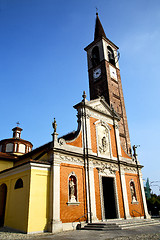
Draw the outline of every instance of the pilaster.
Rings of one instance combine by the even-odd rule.
[[[52,179],[53,183],[52,184],[53,188],[52,192],[53,196],[52,197],[53,201],[52,206],[52,228],[51,230],[54,234],[54,232],[58,232],[63,230],[62,227],[62,223],[60,219],[60,163],[54,154],[53,153],[53,157],[52,174]]]
[[[121,147],[119,133],[119,129],[118,122],[117,124],[115,120],[114,124],[115,134],[117,146],[117,153],[119,157],[119,161],[121,157],[122,156],[121,153]]]
[[[93,165],[92,167],[90,162],[89,172],[90,182],[90,188],[91,202],[91,206],[92,220],[93,222],[97,221],[96,209],[96,205],[95,192],[95,187],[94,174],[94,170]]]
[[[139,171],[139,178],[141,190],[142,196],[143,205],[144,209],[144,214],[146,219],[150,219],[151,217],[148,212],[148,210],[146,200],[144,189],[142,177],[142,175],[141,171],[137,170]]]
[[[129,206],[128,201],[127,191],[125,177],[125,173],[123,169],[121,169],[121,173],[120,173],[122,188],[123,194],[122,192],[123,196],[123,201],[124,205],[125,217],[126,219],[130,219],[131,218],[129,210]]]

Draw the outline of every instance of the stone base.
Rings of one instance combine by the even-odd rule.
[[[62,232],[63,230],[62,222],[60,221],[53,221],[52,223],[51,232],[53,233]]]
[[[151,217],[148,213],[146,214],[145,215],[145,219],[151,219]]]

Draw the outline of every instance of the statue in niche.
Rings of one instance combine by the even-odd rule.
[[[130,186],[131,196],[132,202],[137,202],[135,190],[134,183],[132,182],[131,181]]]
[[[76,202],[76,177],[75,176],[71,176],[69,179],[69,196],[70,202]]]
[[[109,138],[107,129],[103,126],[98,126],[98,139],[99,151],[102,155],[103,154],[109,153]]]
[[[107,149],[107,141],[105,136],[101,139],[101,143],[99,145],[99,149],[100,153],[106,153]]]

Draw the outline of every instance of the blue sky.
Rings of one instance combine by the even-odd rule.
[[[88,100],[89,98],[89,89],[87,67],[87,58],[84,49],[89,43],[93,41],[94,32],[96,7],[98,8],[99,16],[107,36],[111,40],[118,46],[121,54],[120,62],[121,75],[131,141],[132,145],[136,144],[140,144],[138,151],[140,163],[145,166],[143,170],[143,179],[149,177],[150,181],[160,181],[160,154],[159,139],[160,127],[159,120],[160,114],[159,107],[160,103],[159,96],[160,85],[159,76],[160,30],[160,0],[137,0],[133,1],[123,0],[119,1],[95,0],[71,0],[67,1],[63,0],[0,0],[0,87],[1,91],[0,98],[1,106],[0,129],[0,139],[8,138],[12,136],[11,129],[15,126],[17,121],[20,121],[20,126],[24,129],[22,133],[23,138],[32,142],[35,148],[51,140],[52,126],[51,124],[55,116],[58,125],[57,130],[60,136],[77,128],[76,112],[72,106],[81,101],[82,91],[86,90]],[[160,195],[160,192],[157,186],[152,189]]]

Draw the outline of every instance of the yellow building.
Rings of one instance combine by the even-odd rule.
[[[132,156],[131,151],[128,127],[125,108],[119,68],[117,51],[118,47],[106,37],[106,36],[97,14],[94,41],[85,48],[87,52],[91,101],[87,101],[85,93],[81,102],[73,107],[77,110],[78,124],[78,130],[58,138],[56,121],[54,119],[53,126],[54,131],[52,141],[36,149],[32,150],[33,145],[28,141],[21,139],[21,133],[22,129],[18,127],[13,128],[13,137],[9,139],[0,140],[0,225],[28,233],[48,231],[54,232],[71,229],[76,226],[79,219],[82,221],[99,222],[108,219],[113,219],[150,218],[148,214],[143,185],[141,170],[142,167],[137,160],[136,153]]]

